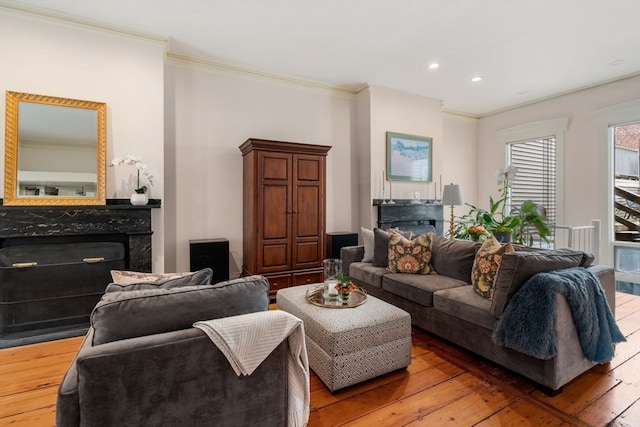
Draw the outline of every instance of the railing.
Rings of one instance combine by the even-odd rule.
[[[570,226],[556,225],[553,227],[554,231],[554,247],[567,247],[594,254],[596,264],[599,258],[600,220],[592,220],[592,225],[574,227]]]

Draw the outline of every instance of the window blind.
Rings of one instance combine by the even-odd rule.
[[[556,140],[555,135],[538,139],[515,142],[507,144],[508,157],[511,165],[517,167],[517,172],[512,184],[510,202],[512,206],[520,206],[524,200],[531,200],[546,211],[547,222],[550,226],[555,225],[556,219]]]

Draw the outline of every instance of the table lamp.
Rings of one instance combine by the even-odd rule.
[[[454,206],[462,205],[462,202],[459,185],[450,184],[444,186],[442,197],[442,205],[450,205],[450,239],[454,239]]]

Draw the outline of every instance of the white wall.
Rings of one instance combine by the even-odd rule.
[[[230,241],[231,262],[230,273],[232,277],[240,273],[242,265],[242,157],[238,147],[248,138],[279,140],[332,146],[327,158],[327,231],[357,231],[357,197],[351,184],[356,162],[352,145],[355,98],[353,94],[235,73],[231,74],[222,72],[214,66],[200,65],[171,58],[167,66],[165,87],[167,100],[165,156],[167,160],[166,179],[172,182],[168,185],[165,199],[167,223],[166,235],[167,269],[181,271],[189,268],[189,240],[225,237]]]
[[[164,187],[163,170],[163,77],[164,43],[119,35],[59,21],[36,17],[0,8],[0,91],[2,98],[0,105],[0,119],[3,129],[5,116],[5,91],[14,91],[107,103],[107,162],[115,155],[123,155],[128,152],[140,156],[149,166],[150,171],[157,177],[150,193],[152,198],[163,198]],[[107,168],[107,198],[129,198],[132,188],[134,170],[121,166],[117,168]],[[156,272],[164,270],[163,235],[163,214],[161,209],[153,209],[153,267]],[[0,169],[0,193],[4,185],[4,161]],[[0,155],[4,159],[4,143]]]
[[[564,209],[564,223],[568,225],[589,225],[592,219],[601,219],[603,225],[602,244],[600,250],[601,262],[611,263],[610,245],[605,242],[611,239],[612,226],[609,211],[611,200],[608,194],[608,186],[611,180],[608,153],[609,148],[606,135],[598,121],[598,112],[603,109],[634,100],[640,99],[640,77],[635,77],[552,99],[480,119],[478,125],[478,154],[477,158],[478,178],[478,195],[481,207],[487,208],[489,194],[496,196],[495,170],[505,166],[505,146],[497,142],[496,134],[501,130],[530,123],[568,118],[568,126],[565,134],[564,163],[561,167],[564,172],[564,200],[560,201]]]
[[[438,153],[442,160],[443,179],[445,184],[452,183],[460,185],[460,190],[463,203],[476,205],[478,201],[478,187],[477,178],[478,170],[476,161],[477,151],[476,137],[478,120],[470,117],[445,112],[443,116],[443,132],[444,150]],[[454,215],[459,216],[466,214],[470,208],[464,205],[454,208]],[[448,212],[449,208],[445,207],[445,222],[448,222]]]

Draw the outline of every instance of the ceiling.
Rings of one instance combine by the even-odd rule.
[[[68,15],[102,25],[140,32],[168,39],[169,52],[272,74],[317,82],[356,91],[366,85],[386,87],[442,100],[444,110],[480,116],[640,73],[640,0],[153,0],[0,0],[3,6]],[[427,65],[434,62],[441,64],[438,69],[430,70]],[[480,82],[470,82],[477,74],[483,78]]]

